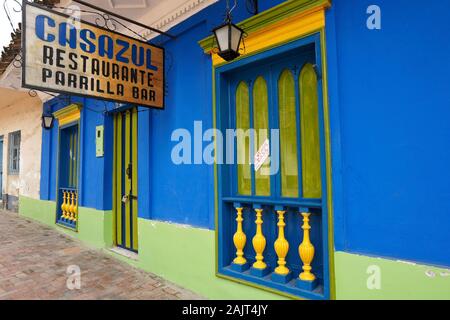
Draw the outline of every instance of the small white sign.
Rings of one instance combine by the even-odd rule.
[[[270,150],[269,141],[270,140],[266,139],[254,157],[254,163],[255,171],[257,171],[261,168],[264,163],[268,158],[270,154]]]

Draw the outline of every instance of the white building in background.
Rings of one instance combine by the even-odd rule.
[[[10,44],[4,48],[0,58],[0,202],[0,208],[18,212],[19,196],[25,196],[35,199],[39,199],[42,137],[41,119],[43,102],[39,96],[29,94],[28,90],[20,89],[21,69],[17,59],[20,51],[21,39],[21,30],[17,29],[13,34]]]
[[[2,198],[1,207],[14,211],[18,211],[18,203],[19,195],[39,199],[42,134],[41,122],[42,108],[42,102],[39,97],[32,97],[26,92],[10,89],[0,88],[0,183]]]

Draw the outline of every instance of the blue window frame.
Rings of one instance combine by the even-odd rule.
[[[57,191],[58,195],[56,219],[57,224],[73,229],[77,229],[79,195],[78,188],[79,166],[79,123],[77,120],[76,122],[63,126],[59,128],[59,153],[58,176],[58,187]]]
[[[13,175],[18,175],[20,172],[20,150],[21,138],[21,134],[20,130],[15,132],[9,133],[8,140],[9,147],[8,160],[8,174]]]
[[[283,121],[280,116],[280,97],[286,97],[286,92],[280,93],[280,82],[283,76],[289,73],[288,81],[293,87],[290,94],[293,105],[286,109],[291,115],[295,112],[295,130],[291,130],[289,134],[296,143],[296,150],[290,146],[290,173],[293,187],[290,192],[283,193],[283,169],[278,170],[276,174],[270,175],[269,192],[258,192],[257,173],[253,164],[249,165],[251,170],[241,170],[237,164],[221,165],[218,170],[219,207],[218,214],[218,275],[241,282],[254,284],[289,295],[315,299],[326,299],[330,297],[328,263],[328,224],[326,200],[326,182],[325,173],[325,154],[323,124],[321,80],[314,71],[321,68],[320,34],[311,36],[230,64],[216,68],[216,85],[217,127],[222,130],[239,128],[243,109],[249,114],[244,116],[248,123],[241,127],[257,128],[255,112],[255,108],[261,112],[261,108],[256,101],[261,93],[254,95],[254,86],[263,78],[267,89],[268,111],[267,121],[260,121],[270,129],[279,129]],[[305,215],[299,213],[306,214],[310,223],[309,237],[315,248],[315,255],[311,265],[316,280],[309,282],[296,280],[303,271],[301,266],[305,265],[297,250],[306,236],[300,227],[305,226]],[[285,212],[284,221],[285,225],[284,232],[289,245],[289,249],[285,259],[291,273],[287,278],[274,275],[278,262],[279,256],[274,244],[279,237],[278,220],[280,212]],[[318,124],[312,128],[318,132],[310,141],[317,140],[318,151],[311,155],[302,149],[302,143],[310,143],[301,135],[311,131],[312,127],[302,122],[303,113],[301,104],[310,103],[315,100],[318,110],[315,120]],[[266,244],[263,253],[266,269],[255,271],[252,267],[258,259],[253,237],[260,233],[264,235]],[[303,181],[302,169],[310,170],[311,161],[315,163],[319,171],[319,178],[311,182]],[[242,235],[237,235],[240,229],[247,236],[241,255],[247,261],[237,266],[234,262],[239,250],[237,242],[242,241]],[[315,75],[316,92],[304,98],[301,93],[308,83],[310,86]],[[249,150],[257,150],[262,142],[250,135],[244,147],[250,145]],[[239,171],[248,173],[246,178],[251,180],[250,188],[242,192],[242,175]],[[262,212],[261,217],[263,221],[261,231],[257,231],[259,222],[255,222],[255,212]],[[235,157],[243,147],[235,144],[233,152]],[[311,189],[309,185],[316,185],[315,192],[304,191],[304,187]],[[243,95],[238,92],[244,84],[246,88]],[[249,101],[242,108],[242,96]],[[271,155],[280,161],[282,155]],[[281,146],[287,138],[281,138]],[[310,161],[302,161],[305,155]]]

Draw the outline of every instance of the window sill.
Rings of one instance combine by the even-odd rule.
[[[273,205],[271,206],[278,205],[292,207],[304,207],[317,208],[321,208],[322,204],[321,199],[296,199],[288,200],[290,199],[282,200],[272,200],[269,198],[247,197],[242,197],[239,196],[235,197],[225,197],[221,200],[228,203],[255,203],[265,205],[263,204]]]
[[[78,232],[76,223],[67,222],[62,219],[61,219],[56,222],[57,225],[66,229],[68,229],[75,232]]]
[[[277,294],[295,299],[323,300],[327,298],[324,295],[323,285],[320,284],[312,291],[301,289],[296,286],[297,279],[294,278],[285,284],[276,282],[271,279],[272,273],[262,277],[251,275],[249,270],[239,272],[232,269],[231,266],[221,268],[216,276],[232,281],[251,286]]]

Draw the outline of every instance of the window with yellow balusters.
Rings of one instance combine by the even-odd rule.
[[[78,220],[78,209],[79,201],[78,182],[79,166],[78,162],[79,150],[79,142],[78,125],[76,121],[75,123],[60,129],[59,154],[60,154],[58,171],[58,196],[57,219],[57,223],[68,228],[76,229]]]
[[[62,195],[61,214],[60,221],[72,225],[70,226],[76,225],[78,218],[78,193],[76,190],[66,189],[61,189]]]
[[[220,273],[240,280],[249,281],[297,296],[316,298],[323,298],[323,247],[321,227],[321,210],[319,206],[306,207],[265,204],[258,204],[256,200],[248,203],[229,203],[227,213],[234,214],[234,223],[230,221],[230,234],[220,235],[219,240],[221,259]]]

